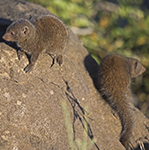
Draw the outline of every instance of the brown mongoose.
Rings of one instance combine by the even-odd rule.
[[[52,55],[56,56],[57,61],[60,66],[63,62],[62,55],[66,47],[68,40],[68,33],[66,25],[59,19],[56,17],[52,15],[44,15],[46,16],[41,16],[34,20],[33,23],[25,19],[19,19],[15,21],[9,26],[8,27],[5,34],[4,33],[3,39],[7,41],[13,41],[17,42],[17,45],[22,49],[17,51],[18,58],[21,59],[21,58],[24,52],[28,56],[29,62],[29,64],[24,68],[25,72],[30,72],[33,68],[33,67],[36,62],[38,57],[41,52],[45,52],[52,56]]]
[[[129,145],[129,141],[132,134],[133,122],[131,114],[131,110],[129,105],[129,101],[131,93],[131,88],[130,90],[131,82],[131,78],[133,78],[141,74],[146,70],[137,59],[129,58],[114,54],[112,54],[107,56],[102,60],[100,65],[99,66],[98,83],[99,91],[101,95],[112,108],[112,109],[116,111],[120,119],[122,127],[120,138],[121,143],[123,144],[126,149],[128,149]]]

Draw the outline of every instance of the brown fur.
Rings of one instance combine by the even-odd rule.
[[[16,41],[19,47],[20,46],[21,48],[21,52],[19,49],[18,53],[18,57],[20,60],[24,51],[27,55],[29,59],[29,64],[24,68],[25,72],[30,72],[35,64],[40,53],[44,51],[50,55],[56,55],[57,61],[60,66],[63,62],[62,55],[65,49],[66,45],[68,41],[68,32],[66,27],[62,21],[54,16],[50,15],[45,15],[47,16],[42,16],[38,18],[32,23],[25,19],[19,19],[12,23],[7,29],[5,34],[2,38],[8,41]]]
[[[131,135],[132,134],[133,122],[130,110],[129,101],[131,92],[130,88],[131,84],[131,78],[135,77],[141,74],[146,70],[141,64],[138,60],[132,58],[128,58],[118,55],[113,54],[104,58],[101,63],[99,67],[99,73],[98,77],[99,91],[101,95],[109,104],[118,114],[121,121],[122,127],[120,139],[121,143],[125,146],[126,149],[128,149],[128,146]]]

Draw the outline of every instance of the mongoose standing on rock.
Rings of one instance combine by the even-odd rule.
[[[130,90],[131,82],[131,78],[137,77],[137,76],[141,74],[146,70],[137,59],[129,58],[114,54],[110,55],[106,56],[102,61],[99,67],[98,81],[99,91],[101,95],[108,103],[118,114],[121,122],[122,128],[120,138],[121,143],[122,143],[127,150],[129,147],[129,143],[131,135],[132,135],[133,121],[131,114],[131,110],[129,105],[129,101],[131,93],[131,88]]]
[[[62,54],[63,54],[67,44],[68,40],[68,33],[66,25],[59,19],[56,17],[52,15],[47,15],[39,17],[32,23],[25,19],[19,19],[15,21],[8,27],[4,36],[3,37],[4,40],[9,41],[15,41],[21,49],[17,51],[18,58],[21,59],[21,58],[24,52],[28,56],[29,60],[29,64],[24,68],[25,72],[30,72],[35,64],[37,60],[39,55],[41,52],[45,52],[49,54],[50,56],[55,55],[58,63],[60,65],[62,65],[63,61]]]

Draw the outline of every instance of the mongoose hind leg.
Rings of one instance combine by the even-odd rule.
[[[63,66],[62,65],[63,62],[62,55],[58,55],[58,57],[56,54],[56,56],[52,54],[50,54],[48,53],[51,58],[52,58],[52,62],[51,67],[53,66],[55,62],[55,57],[56,59],[56,60],[59,65],[59,66]]]

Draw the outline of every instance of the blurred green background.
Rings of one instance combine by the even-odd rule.
[[[101,58],[110,53],[117,53],[128,57],[132,57],[138,59],[147,69],[143,76],[140,76],[132,81],[132,90],[136,96],[134,104],[149,118],[149,0],[108,0],[71,0],[27,0],[41,5],[57,16],[67,24],[80,38],[83,42],[85,47],[96,61],[100,63]]]

